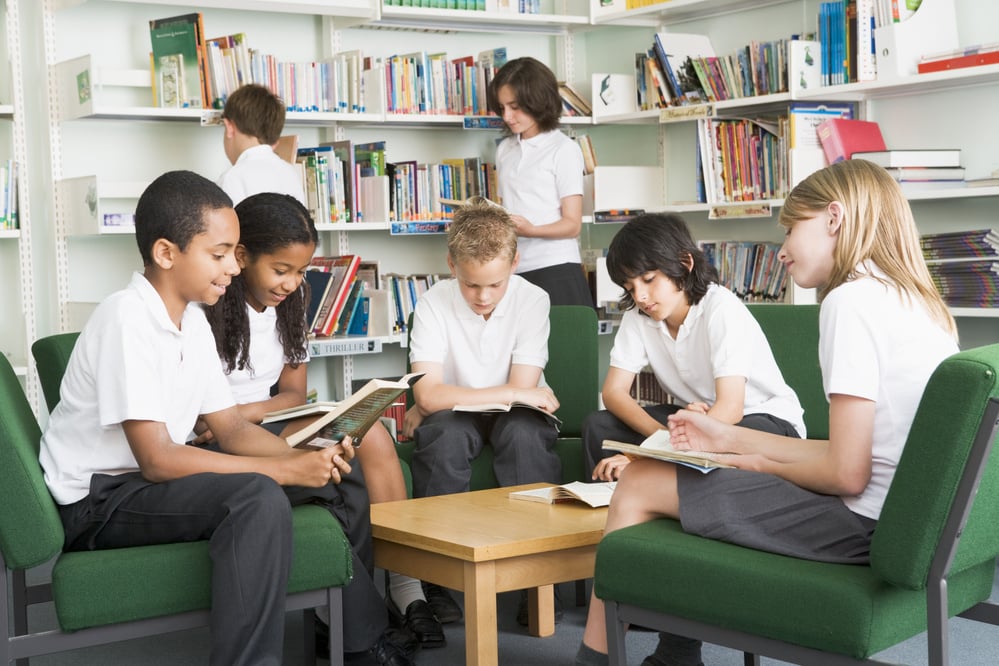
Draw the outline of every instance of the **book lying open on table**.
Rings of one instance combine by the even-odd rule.
[[[709,472],[716,468],[731,467],[733,466],[713,460],[709,454],[696,451],[682,451],[674,449],[670,442],[670,436],[667,430],[663,429],[655,432],[638,445],[610,440],[603,440],[602,449],[619,451],[627,455],[653,458],[684,465],[702,472]]]
[[[613,492],[616,486],[616,482],[603,482],[585,483],[577,481],[567,484],[527,490],[513,491],[509,493],[510,498],[551,504],[575,501],[581,501],[594,508],[608,506]]]
[[[454,405],[451,411],[460,412],[485,413],[493,413],[508,412],[515,408],[526,408],[540,413],[545,416],[555,425],[556,429],[560,426],[562,422],[558,417],[551,413],[546,411],[535,405],[517,401],[510,403],[487,403],[476,405]]]
[[[350,436],[355,446],[359,445],[361,439],[399,395],[408,390],[424,373],[409,373],[398,380],[372,379],[347,399],[339,402],[312,403],[267,413],[261,423],[284,421],[317,414],[323,415],[304,428],[286,437],[290,446],[301,448],[324,448],[337,444],[346,436]]]

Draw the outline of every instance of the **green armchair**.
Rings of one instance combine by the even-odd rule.
[[[819,563],[753,550],[684,533],[676,521],[663,519],[622,529],[605,536],[597,549],[595,594],[605,601],[611,664],[626,664],[624,623],[637,624],[726,645],[747,653],[747,663],[758,663],[757,654],[801,664],[842,664],[879,663],[869,657],[926,630],[928,634],[928,664],[947,665],[947,618],[955,615],[999,625],[999,606],[987,602],[991,592],[999,547],[999,459],[989,456],[999,421],[999,344],[958,353],[940,364],[927,385],[874,536],[869,566]]]
[[[5,572],[0,582],[0,623],[5,629],[5,638],[0,644],[0,665],[35,656],[207,625],[209,619],[211,562],[205,541],[105,550],[62,553],[64,534],[56,506],[48,491],[38,459],[41,431],[16,376],[6,358],[0,358],[0,558]],[[350,547],[339,525],[324,508],[308,505],[294,508],[294,557],[288,586],[287,609],[306,610],[306,658],[315,661],[314,608],[322,606],[330,610],[332,663],[342,664],[342,621],[341,588],[352,576]],[[51,406],[58,400],[58,386],[76,336],[72,334],[37,341],[33,347],[47,400]],[[59,629],[29,633],[27,614],[28,605],[53,601]],[[25,570],[47,563],[55,557],[50,584],[26,585]],[[13,634],[8,620],[13,617]]]

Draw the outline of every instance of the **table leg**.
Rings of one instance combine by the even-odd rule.
[[[528,589],[529,631],[530,635],[541,637],[553,635],[555,631],[554,618],[554,585],[547,585]]]
[[[465,623],[466,643],[466,666],[498,666],[498,650],[495,566],[493,562],[465,562],[464,567]]]

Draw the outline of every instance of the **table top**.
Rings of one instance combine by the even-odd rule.
[[[373,504],[371,508],[372,534],[376,540],[392,542],[467,561],[479,562],[594,545],[600,541],[607,515],[607,508],[592,508],[581,502],[549,504],[509,498],[510,491],[548,486],[553,484],[537,483],[525,485]]]

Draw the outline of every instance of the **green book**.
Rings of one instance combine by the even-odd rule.
[[[201,13],[193,13],[185,15],[149,21],[151,45],[151,62],[154,86],[154,105],[169,108],[204,108],[201,72],[202,54]]]

